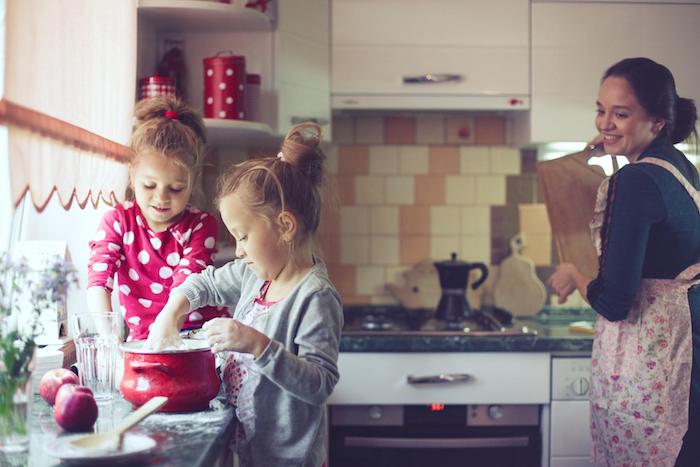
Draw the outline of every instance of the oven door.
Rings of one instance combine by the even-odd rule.
[[[541,456],[541,447],[538,406],[476,406],[432,404],[428,406],[331,406],[330,467],[360,466],[369,467],[411,467],[438,466],[443,467],[468,465],[498,467],[539,467]]]

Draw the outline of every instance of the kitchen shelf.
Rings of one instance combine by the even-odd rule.
[[[247,32],[267,32],[273,29],[272,20],[265,14],[257,10],[240,6],[200,0],[138,0],[138,12],[141,17],[149,21],[160,31],[186,32],[222,32],[226,31]]]
[[[207,135],[208,145],[223,149],[234,147],[253,147],[266,146],[272,143],[277,143],[279,136],[275,134],[269,126],[263,123],[243,120],[211,119],[205,118],[204,123],[207,130]]]

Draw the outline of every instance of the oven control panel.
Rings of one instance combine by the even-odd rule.
[[[591,379],[591,361],[589,357],[562,358],[556,357],[552,359],[552,400],[567,400],[588,399]]]

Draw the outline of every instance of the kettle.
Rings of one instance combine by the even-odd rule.
[[[477,269],[481,271],[481,276],[472,285],[472,290],[477,288],[488,278],[488,268],[483,262],[469,263],[457,260],[457,253],[451,253],[451,260],[434,262],[434,264],[438,272],[442,294],[436,312],[436,318],[450,322],[456,322],[472,318],[472,313],[466,295],[466,289],[468,284],[469,272],[473,269]]]

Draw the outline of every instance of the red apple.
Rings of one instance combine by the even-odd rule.
[[[56,395],[54,410],[54,418],[59,425],[67,431],[87,431],[91,429],[97,419],[98,413],[98,408],[92,392],[88,387],[68,383],[61,386]]]
[[[54,404],[57,392],[62,385],[68,383],[79,384],[78,376],[70,370],[62,368],[58,368],[47,371],[42,377],[40,381],[39,390],[40,396],[48,403],[52,405]]]

